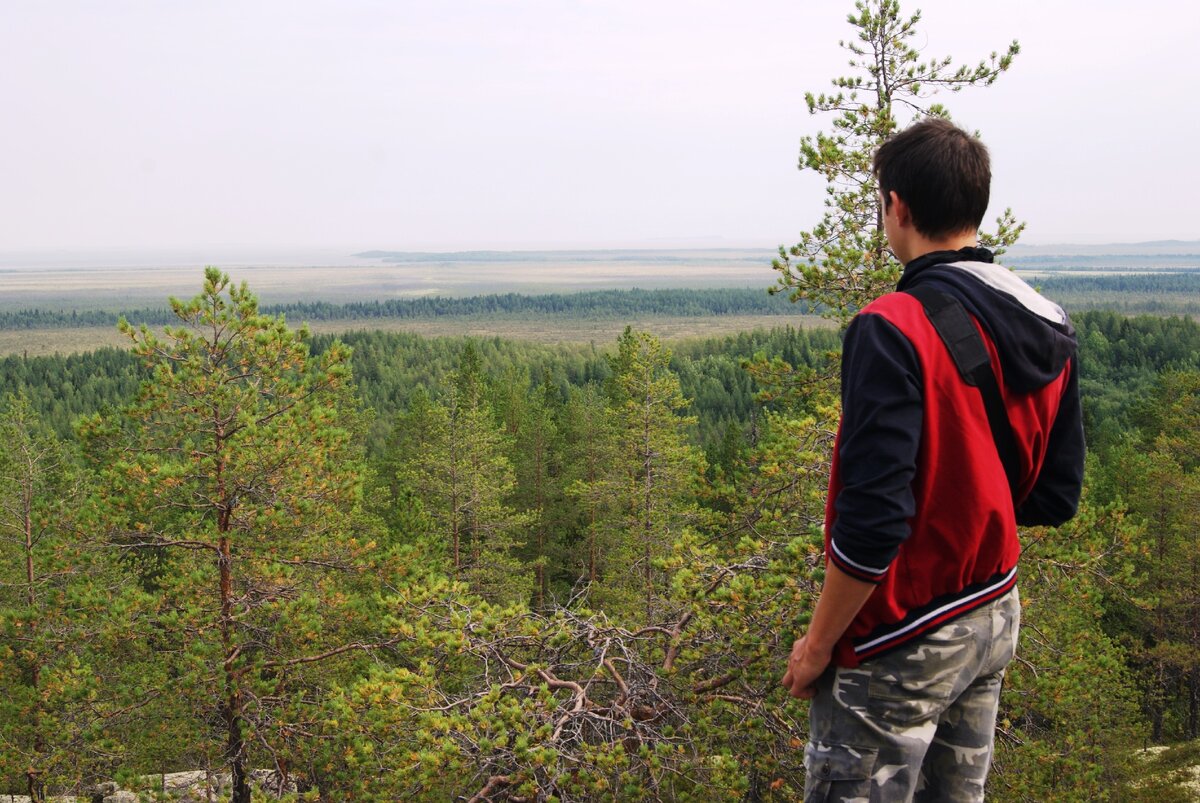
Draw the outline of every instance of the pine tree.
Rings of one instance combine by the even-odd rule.
[[[610,559],[610,571],[603,584],[604,596],[626,614],[636,611],[646,622],[653,618],[666,590],[667,577],[655,564],[666,555],[693,515],[696,485],[703,472],[703,459],[686,443],[685,430],[695,424],[695,418],[683,414],[689,404],[682,394],[678,378],[669,370],[670,354],[654,336],[627,328],[618,341],[618,353],[611,359],[613,374],[609,384],[610,402],[614,409],[618,437],[617,514],[623,518],[623,534]]]
[[[550,602],[552,578],[563,574],[560,538],[561,526],[562,494],[560,480],[560,435],[557,421],[561,406],[558,389],[547,374],[540,385],[530,389],[527,375],[523,384],[524,399],[517,407],[519,414],[510,430],[513,435],[515,477],[517,482],[513,499],[515,506],[527,512],[532,518],[528,539],[523,552],[524,562],[534,569],[534,604],[537,609],[544,610]]]
[[[113,415],[97,416],[84,423],[82,434],[100,474],[111,543],[128,552],[150,551],[163,556],[157,580],[159,607],[139,625],[154,628],[172,663],[171,697],[189,709],[200,738],[189,754],[217,761],[232,772],[234,803],[249,803],[248,771],[252,758],[267,759],[285,775],[299,758],[292,747],[304,718],[305,691],[320,687],[337,660],[380,645],[352,638],[365,618],[341,582],[362,565],[375,544],[357,536],[351,514],[360,493],[360,438],[365,423],[354,415],[348,350],[336,342],[315,360],[309,353],[307,329],[291,330],[282,318],[260,314],[255,296],[215,268],[207,268],[202,293],[189,301],[170,300],[180,324],[160,335],[120,322],[151,375],[134,402]],[[216,721],[221,725],[209,734],[201,723]]]
[[[462,581],[483,598],[496,601],[528,600],[532,585],[515,554],[524,541],[533,517],[515,509],[508,501],[515,487],[515,472],[507,456],[508,440],[503,428],[497,424],[486,398],[486,385],[477,351],[470,343],[463,351],[459,369],[452,379],[444,405],[424,397],[401,421],[408,453],[399,463],[399,477],[417,493],[448,555],[448,573],[455,580]]]
[[[1132,520],[1142,527],[1138,550],[1125,558],[1136,571],[1126,584],[1130,596],[1114,599],[1123,616],[1120,620],[1133,665],[1137,667],[1150,724],[1150,737],[1157,743],[1172,739],[1200,737],[1200,600],[1195,592],[1200,581],[1200,549],[1194,536],[1200,523],[1200,372],[1171,372],[1161,376],[1157,387],[1139,407],[1140,429],[1096,464],[1109,498],[1123,506]]]
[[[857,14],[849,15],[848,22],[856,29],[855,38],[838,43],[852,54],[850,64],[854,74],[833,79],[834,93],[804,96],[810,114],[833,114],[832,131],[801,139],[799,169],[818,172],[826,181],[825,215],[813,229],[801,233],[797,245],[781,249],[772,266],[781,274],[772,292],[788,291],[794,301],[802,299],[825,306],[827,313],[845,322],[855,312],[896,284],[901,267],[887,248],[876,184],[870,169],[873,153],[883,140],[913,117],[950,115],[944,107],[927,99],[942,89],[955,92],[970,86],[988,86],[1009,67],[1020,48],[1015,40],[1003,55],[994,54],[974,67],[953,67],[950,57],[923,61],[921,52],[909,42],[917,36],[920,11],[905,19],[901,14],[898,0],[856,0]],[[1007,209],[998,220],[996,234],[980,236],[983,243],[1001,250],[1015,241],[1023,228]]]
[[[84,714],[85,698],[95,688],[96,678],[91,666],[88,640],[104,617],[107,600],[95,580],[94,558],[86,554],[78,531],[79,511],[86,498],[86,486],[73,454],[34,413],[26,397],[9,397],[0,411],[0,688],[5,689],[0,707],[0,783],[10,783],[22,775],[26,794],[35,801],[43,801],[49,784],[73,784],[86,767],[88,717]]]
[[[397,542],[420,545],[428,558],[441,562],[445,557],[445,544],[432,537],[432,523],[425,511],[423,489],[411,484],[405,470],[427,445],[441,437],[441,418],[435,414],[432,400],[424,386],[419,386],[412,392],[407,410],[395,417],[385,437],[382,454],[374,463],[368,478],[366,496],[368,508],[380,517]]]
[[[1136,750],[1144,745],[1145,727],[1138,714],[1136,686],[1126,664],[1127,654],[1104,626],[1113,613],[1114,601],[1105,597],[1110,590],[1122,594],[1132,578],[1126,569],[1115,569],[1128,560],[1140,534],[1118,505],[1097,505],[1086,487],[1078,515],[1064,526],[1053,530],[1039,528],[1023,532],[1019,590],[1023,607],[1017,658],[1008,666],[997,723],[995,758],[988,784],[989,801],[1062,800],[1066,801],[1133,800],[1122,784],[1135,780],[1140,770]]]
[[[592,586],[607,574],[607,561],[614,548],[619,529],[614,522],[614,506],[618,480],[616,472],[618,448],[614,416],[600,387],[593,383],[572,391],[567,401],[563,415],[564,459],[564,492],[570,508],[567,518],[574,522],[574,528],[579,534],[572,565],[576,579],[586,586]]]

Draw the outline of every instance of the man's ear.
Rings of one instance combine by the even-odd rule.
[[[892,207],[891,211],[895,214],[897,223],[903,227],[910,227],[912,224],[911,212],[906,202],[901,199],[894,190],[889,191],[890,207]]]

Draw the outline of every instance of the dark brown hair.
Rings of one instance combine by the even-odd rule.
[[[988,206],[990,191],[990,160],[986,146],[977,138],[942,118],[930,117],[886,139],[875,153],[872,167],[885,203],[890,206],[890,192],[894,191],[910,208],[915,229],[925,237],[936,238],[978,229]]]

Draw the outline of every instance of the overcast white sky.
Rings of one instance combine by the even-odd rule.
[[[849,0],[710,2],[703,0],[405,0],[379,1],[0,0],[0,250],[225,246],[416,249],[680,245],[779,245],[819,218],[823,182],[796,169],[799,137],[830,127],[828,119],[808,115],[802,98],[846,71]],[[993,208],[1011,207],[1029,224],[1024,243],[1200,239],[1200,107],[1196,94],[1200,8],[1181,0],[991,0],[926,0],[901,4],[925,15],[918,43],[925,53],[972,63],[1018,38],[1023,52],[995,86],[944,97],[958,122],[981,131],[994,156]]]

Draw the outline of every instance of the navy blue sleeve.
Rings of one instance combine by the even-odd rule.
[[[1033,488],[1017,509],[1017,523],[1023,526],[1058,526],[1073,517],[1077,511],[1083,480],[1085,457],[1085,445],[1078,383],[1077,358],[1070,362],[1067,386],[1048,440],[1046,456]]]
[[[842,485],[834,502],[836,517],[830,536],[831,548],[830,560],[851,575],[876,584],[883,579],[910,529],[908,521],[916,512],[912,488],[923,423],[923,405],[919,362],[911,342],[894,326],[878,314],[857,315],[845,334],[842,368],[842,415],[839,462]]]

